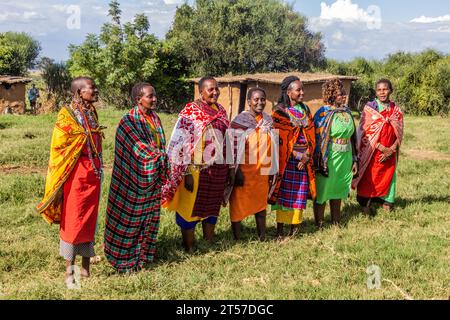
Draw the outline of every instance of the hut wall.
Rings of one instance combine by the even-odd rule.
[[[218,101],[227,111],[229,118],[232,119],[238,114],[239,107],[240,87],[240,83],[236,82],[234,83],[227,83],[219,84],[219,86],[221,93]],[[304,100],[311,110],[313,115],[323,105],[322,94],[322,86],[323,82],[319,82],[315,83],[305,83],[305,96]],[[257,87],[263,88],[266,92],[267,104],[264,111],[268,114],[272,113],[273,108],[277,103],[280,93],[280,84],[263,83],[255,81],[248,81],[247,93],[250,88]],[[346,91],[349,96],[352,80],[342,80]],[[195,91],[194,95],[195,99],[199,99],[198,84],[195,84]],[[245,109],[246,110],[250,109],[249,108],[246,102]]]
[[[220,96],[218,102],[220,104],[225,108],[230,119],[234,118],[238,114],[239,110],[240,87],[239,83],[226,83],[222,84],[219,84]],[[200,98],[199,90],[198,88],[198,84],[195,84],[194,89],[195,90],[194,95],[194,99],[196,100]]]
[[[9,85],[0,84],[0,114],[5,113],[9,108],[9,111],[15,114],[23,114],[25,111],[25,101],[26,87],[24,83],[18,83]]]

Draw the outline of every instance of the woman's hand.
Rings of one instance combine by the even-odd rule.
[[[357,162],[353,162],[352,169],[352,173],[355,178],[358,174],[358,164]]]
[[[298,170],[302,171],[303,169],[304,171],[307,165],[310,160],[310,155],[306,154],[304,154],[302,158],[299,162],[297,166]]]
[[[240,168],[238,168],[235,175],[234,186],[236,186],[240,187],[244,186],[244,182],[245,182],[244,176]]]
[[[382,154],[379,160],[380,163],[384,162],[388,160],[393,156],[395,152],[396,151],[391,148],[388,148],[380,144],[378,148],[382,153]]]
[[[194,179],[192,175],[193,174],[187,174],[186,176],[185,174],[184,186],[189,192],[193,193],[194,189]]]

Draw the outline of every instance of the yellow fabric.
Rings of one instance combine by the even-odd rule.
[[[193,177],[194,183],[194,189],[192,193],[187,190],[184,186],[184,179],[179,185],[173,198],[168,202],[162,204],[162,207],[171,211],[177,212],[185,221],[189,222],[200,221],[207,218],[193,217],[193,211],[197,195],[199,185],[200,171],[199,167],[190,164],[188,171],[190,171]],[[206,144],[204,133],[213,128],[210,124],[205,127],[205,132],[203,132],[201,142],[196,144],[192,159],[193,163],[199,165],[203,163],[203,154]],[[210,106],[217,111],[220,109],[214,104]],[[218,140],[214,130],[211,131],[216,141]]]
[[[188,222],[192,222],[197,221],[202,219],[199,217],[192,217],[192,214],[196,199],[199,183],[199,179],[200,171],[195,166],[191,165],[190,168],[193,177],[194,183],[194,189],[192,193],[187,190],[184,186],[184,179],[180,184],[173,198],[170,202],[163,204],[163,207],[169,210],[173,211],[178,212],[183,219]]]
[[[154,123],[151,120],[149,116],[145,116],[147,122],[149,126],[153,137],[156,143],[156,145],[160,148],[161,148],[161,144],[157,130]]]
[[[303,210],[301,209],[289,209],[287,210],[277,210],[276,219],[277,223],[280,223],[294,225],[301,224],[302,222],[302,216]]]
[[[62,206],[62,186],[69,176],[78,160],[87,139],[84,129],[76,120],[75,116],[69,107],[63,107],[58,114],[52,135],[50,155],[46,181],[44,198],[36,207],[37,210],[48,223],[59,223],[60,221]]]

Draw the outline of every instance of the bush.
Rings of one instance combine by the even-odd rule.
[[[392,81],[394,88],[392,99],[396,101],[406,113],[414,115],[448,115],[450,110],[450,55],[444,55],[434,50],[429,49],[417,54],[400,52],[390,55],[382,61],[368,61],[362,58],[357,58],[349,62],[340,62],[333,60],[328,60],[325,71],[335,74],[359,76],[359,80],[353,83],[348,105],[355,110],[361,110],[365,103],[375,97],[374,87],[377,80],[381,78],[387,78]]]

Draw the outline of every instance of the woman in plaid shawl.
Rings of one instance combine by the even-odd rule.
[[[132,99],[137,105],[123,116],[119,124],[116,135],[115,157],[107,209],[104,250],[108,261],[120,272],[137,271],[149,263],[153,262],[156,250],[156,240],[159,227],[160,215],[161,189],[167,178],[167,158],[165,150],[165,136],[160,120],[155,111],[157,99],[155,89],[149,83],[141,83],[134,86],[132,93]]]
[[[272,210],[277,211],[277,236],[282,236],[284,224],[291,226],[289,235],[295,235],[302,221],[302,214],[305,209],[308,197],[315,199],[316,190],[315,183],[315,173],[313,167],[313,155],[315,144],[314,126],[310,110],[303,102],[304,94],[303,85],[298,77],[291,76],[284,79],[281,85],[282,93],[278,104],[272,115],[275,129],[278,129],[280,138],[279,149],[279,174],[274,177],[272,189],[269,195],[269,201],[272,205]]]

